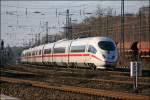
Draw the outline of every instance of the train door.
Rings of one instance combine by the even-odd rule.
[[[85,64],[87,65],[90,61],[91,55],[89,51],[89,47],[90,47],[88,43],[86,46],[86,51],[85,49],[86,56],[84,60],[85,60]]]
[[[67,55],[67,66],[72,66],[72,63],[70,61],[71,55],[70,57],[71,53],[71,46],[72,42],[71,40],[67,47],[67,53],[66,51]]]
[[[90,56],[88,53],[88,44],[89,43],[85,44],[85,52],[83,52],[82,58],[83,62],[83,66],[86,67],[88,67],[88,64],[87,64],[89,60],[89,56]]]
[[[52,61],[52,65],[54,65],[55,67],[56,63],[54,53],[54,48],[56,43],[54,43],[52,47],[52,59],[51,57]]]
[[[93,45],[89,45],[88,47],[88,51],[87,51],[89,55],[88,60],[88,62],[93,63],[97,62],[95,60],[95,59],[97,51],[95,47]]]
[[[43,59],[44,53],[44,49],[45,45],[44,45],[41,51],[41,63],[44,63],[44,57]]]

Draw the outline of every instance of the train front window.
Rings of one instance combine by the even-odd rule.
[[[115,46],[112,42],[108,41],[100,41],[98,44],[100,48],[104,50],[111,51],[115,50]]]

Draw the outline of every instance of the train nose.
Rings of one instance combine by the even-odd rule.
[[[114,56],[113,54],[112,59],[115,59],[115,55]]]
[[[107,61],[111,61],[115,59],[115,57],[116,57],[114,53],[108,52],[104,54],[102,54],[104,60],[105,59]]]

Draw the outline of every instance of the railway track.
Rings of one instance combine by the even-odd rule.
[[[39,69],[45,69],[50,70],[48,69],[53,69],[58,70],[56,69],[60,70],[64,70],[62,71],[66,70],[69,71],[67,70],[72,71],[79,71],[77,72],[83,71],[81,72],[86,71],[88,71],[89,70],[93,72],[97,74],[100,72],[104,72],[103,71],[111,74],[124,75],[129,76],[130,69],[128,68],[120,68],[118,67],[113,70],[114,71],[110,70],[96,70],[92,71],[93,70],[86,68],[88,69],[78,68],[74,68],[66,67],[68,68],[61,67],[47,66],[41,66],[26,64],[21,64],[21,66],[28,67],[33,67]],[[150,77],[150,70],[143,70],[142,73],[143,71],[143,76],[146,77]]]
[[[18,70],[19,66],[18,68],[9,69],[5,69],[5,72],[3,69],[3,72],[18,74],[24,75],[22,74],[29,75],[43,77],[46,75],[54,76],[55,74],[55,77],[57,73],[61,74],[56,76],[63,79],[64,78],[69,79],[73,79],[73,78],[77,80],[84,80],[94,82],[98,82],[96,83],[101,82],[113,83],[120,84],[131,84],[131,85],[133,84],[133,80],[128,76],[125,75],[126,76],[122,76],[125,74],[123,73],[123,75],[121,75],[122,73],[118,72],[116,76],[115,73],[111,71],[111,75],[110,72],[109,70],[109,74],[110,74],[109,76],[107,72],[105,74],[99,75],[101,76],[92,73],[91,76],[88,72],[84,73],[89,75],[85,76],[87,75],[83,76],[85,75],[80,75],[80,72],[75,73],[77,72],[62,71],[60,70],[57,72],[56,72],[52,70],[51,71],[49,70],[41,70],[35,71],[37,70],[32,68],[30,69],[26,69],[22,67],[21,70]],[[140,80],[139,85],[145,85],[149,86],[150,78],[141,77],[139,78]],[[50,72],[52,71],[55,73]],[[78,77],[79,75],[80,77],[80,78]],[[102,73],[101,71],[100,73]]]
[[[117,74],[117,78],[116,75],[114,73],[109,75],[103,71],[102,70],[102,74],[98,75],[93,74],[93,71],[92,73],[87,70],[86,71],[88,72],[80,74],[82,73],[81,72],[71,71],[56,70],[52,69],[52,70],[32,68],[20,67],[21,66],[17,67],[11,67],[3,69],[3,71],[2,76],[13,77],[13,78],[24,79],[28,79],[38,81],[43,81],[48,82],[52,84],[60,84],[76,86],[89,87],[89,88],[102,89],[110,90],[125,91],[129,92],[129,93],[133,91],[132,89],[133,85],[133,80],[128,76],[123,76],[124,74],[120,76],[121,73]],[[140,93],[142,93],[142,92],[145,88],[149,88],[150,87],[149,82],[150,82],[150,78],[145,80],[146,79],[141,78],[139,83],[138,83],[140,86]],[[120,90],[118,89],[116,88],[120,88]],[[113,76],[114,75],[116,76]]]
[[[127,94],[133,93],[133,80],[129,77],[129,73],[127,72],[120,72],[100,70],[94,71],[86,69],[75,69],[67,68],[69,69],[63,68],[56,68],[52,67],[48,68],[35,66],[36,67],[26,66],[22,66],[18,65],[20,66],[13,66],[2,68],[0,68],[2,77],[7,77],[20,80],[25,80],[32,81],[43,82],[51,86],[67,86],[78,87],[94,89],[101,90],[112,91],[124,92],[129,93]],[[138,95],[143,95],[148,96],[149,94],[150,88],[149,81],[150,83],[150,78],[148,77],[141,77],[139,78],[140,82],[138,83],[139,85],[139,91]],[[31,84],[27,83],[25,83],[25,87],[27,85],[33,86]]]
[[[34,74],[43,75],[45,73],[46,75],[50,74],[49,75],[51,74],[51,76],[54,72],[54,74],[57,73],[63,74],[64,77],[67,74],[73,74],[74,76],[77,75],[81,77],[82,76],[89,78],[100,79],[98,78],[102,79],[100,78],[110,79],[108,78],[114,79],[116,78],[121,80],[132,81],[132,80],[129,76],[129,72],[120,72],[116,71],[118,72],[114,71],[100,71],[102,70],[95,71],[84,69],[78,70],[80,69],[70,69],[60,68],[56,69],[50,68],[52,69],[47,69],[43,68],[45,69],[40,68],[40,69],[36,67],[31,67],[33,68],[24,66],[23,67],[19,66],[15,67],[17,66],[13,66],[5,68],[5,70],[14,71],[12,72],[17,71],[18,71],[17,73],[23,72],[21,73],[26,72],[26,73],[28,72],[33,74],[34,72]],[[146,79],[148,83],[149,81],[150,83],[150,78],[148,77],[139,77],[139,79],[141,82],[145,82]]]
[[[103,97],[115,99],[133,100],[149,100],[150,98],[149,96],[140,95],[128,93],[112,91],[102,90],[97,89],[85,88],[81,87],[69,86],[64,85],[58,86],[50,86],[48,83],[44,82],[35,81],[27,80],[19,79],[4,77],[2,77],[0,78],[1,82],[6,82],[16,84],[29,85],[35,87],[50,89],[55,91],[56,90],[72,93],[83,94],[95,96],[99,97]]]
[[[125,80],[127,81],[120,80],[108,79],[110,80],[102,78],[101,79],[93,78],[86,78],[82,77],[78,78],[79,77],[66,76],[68,77],[64,76],[59,76],[55,79],[68,79],[66,80],[72,79],[86,81],[99,83],[102,82],[108,83],[119,84],[128,84],[132,85],[133,84],[132,80]],[[10,74],[12,75],[15,74],[13,75],[17,74],[16,77],[17,75],[24,76],[22,75],[27,76],[31,76],[32,77],[37,76],[42,77],[42,75],[36,73],[26,72],[11,70],[6,70],[4,71],[3,69],[3,73],[7,73],[7,75]],[[137,84],[142,85],[149,86],[150,88],[150,84],[147,82],[140,82]],[[123,77],[128,78],[130,77],[122,76],[122,79]],[[55,77],[53,76],[49,76],[51,77],[47,77],[50,78]],[[117,77],[121,77],[119,76],[115,76],[115,79]],[[1,76],[6,76],[2,74]],[[110,77],[112,78],[111,75]],[[149,78],[148,81],[150,80]]]
[[[71,72],[72,73],[85,73],[92,74],[101,75],[101,73],[105,74],[105,72],[108,76],[108,74],[115,75],[120,75],[129,76],[129,72],[124,72],[116,71],[102,70],[93,70],[95,71],[88,69],[80,69],[76,68],[78,69],[74,68],[70,68],[56,67],[50,67],[44,66],[30,65],[19,65],[15,66],[9,66],[6,68],[18,70],[18,69],[25,70],[29,70],[27,69],[40,71],[41,69],[47,71],[45,70],[50,70],[57,71],[65,73]]]

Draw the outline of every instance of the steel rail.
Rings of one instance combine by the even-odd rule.
[[[98,83],[103,82],[117,84],[133,84],[132,80],[130,81],[125,80],[127,81],[114,80],[110,79],[111,80],[107,79],[100,79],[98,78],[94,79],[84,78],[80,78],[68,76],[67,77],[63,76],[59,76],[58,78],[71,79],[85,80],[87,81],[94,82]],[[28,73],[24,72],[16,71],[13,72],[13,70],[6,70],[8,71],[4,71],[2,72],[7,72],[11,71],[11,73],[24,74],[29,74],[34,75],[32,74],[37,75],[39,76],[40,74],[33,73],[29,72],[31,73],[27,72]],[[142,85],[150,86],[150,84],[145,82],[140,82],[137,84]],[[122,78],[125,76],[121,77],[123,76],[118,76]]]
[[[102,90],[87,88],[80,87],[68,86],[63,85],[59,86],[50,86],[48,83],[36,81],[25,80],[12,78],[4,77],[0,77],[0,81],[9,82],[9,83],[22,84],[29,84],[33,86],[34,87],[38,87],[48,89],[56,90],[72,93],[85,94],[93,96],[102,97],[117,99],[132,100],[149,100],[150,98],[149,96],[134,94],[122,92],[110,91],[106,90]]]

